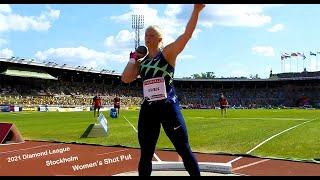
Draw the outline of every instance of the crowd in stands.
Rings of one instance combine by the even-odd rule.
[[[289,72],[277,74],[271,74],[270,76],[274,78],[305,78],[310,77],[308,78],[313,77],[320,77],[320,71],[309,72],[305,70],[302,72]]]
[[[84,83],[70,82],[56,82],[50,83],[47,87],[45,84],[41,84],[40,87],[32,89],[28,86],[19,85],[14,87],[8,85],[4,87],[0,85],[0,104],[12,104],[26,106],[36,106],[40,105],[59,106],[92,106],[92,99],[95,95],[99,95],[102,99],[102,103],[106,106],[112,106],[114,97],[117,95],[121,98],[121,105],[126,106],[130,106],[139,105],[141,101],[141,93],[139,88],[119,86],[115,86],[90,83],[82,84]]]
[[[202,108],[200,107],[209,108],[213,108],[219,106],[218,100],[220,96],[220,92],[224,92],[225,96],[226,96],[231,107],[240,108],[265,108],[285,106],[288,107],[296,107],[306,105],[314,105],[320,107],[320,85],[311,87],[307,86],[306,87],[294,86],[286,85],[288,86],[282,87],[256,88],[242,87],[243,88],[217,89],[205,88],[199,89],[193,88],[177,89],[177,93],[179,97],[181,104],[184,104],[192,108]],[[306,96],[308,100],[302,100],[303,98],[306,99]]]
[[[32,86],[20,84],[14,85],[0,84],[0,104],[12,104],[26,106],[36,106],[40,105],[59,106],[91,106],[93,97],[98,94],[102,99],[103,106],[112,106],[114,97],[117,95],[121,98],[121,106],[139,106],[142,100],[143,95],[140,87],[121,86],[120,84],[115,85],[111,85],[91,83],[69,82],[55,81],[48,83],[38,83],[38,86]],[[276,106],[300,106],[301,104],[320,104],[320,85],[298,86],[288,85],[284,87],[247,87],[223,89],[207,88],[180,88],[176,87],[177,94],[181,105],[190,108],[213,108],[218,107],[219,94],[223,91],[228,100],[231,107],[236,107],[257,108],[262,107],[266,108]]]

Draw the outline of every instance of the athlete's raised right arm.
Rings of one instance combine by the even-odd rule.
[[[139,74],[139,68],[140,62],[137,61],[137,55],[134,51],[133,54],[131,51],[130,55],[130,59],[124,70],[122,74],[121,79],[124,83],[129,83],[135,80]]]

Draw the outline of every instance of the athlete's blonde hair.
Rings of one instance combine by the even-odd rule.
[[[154,30],[158,36],[159,38],[163,39],[163,36],[162,31],[160,27],[156,25],[151,25],[144,31],[153,30]],[[164,48],[163,44],[163,40],[161,40],[160,45],[160,49],[163,49]]]
[[[162,31],[160,27],[156,25],[152,25],[150,26],[145,30],[147,31],[152,29],[153,30],[156,32],[159,38],[162,38]]]

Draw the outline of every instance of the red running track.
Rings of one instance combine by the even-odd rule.
[[[119,147],[111,147],[96,145],[73,144],[53,142],[33,141],[25,141],[24,143],[16,144],[0,145],[0,176],[90,176],[109,176],[132,171],[137,171],[140,149]],[[282,160],[266,159],[250,157],[243,157],[232,163],[232,172],[237,175],[258,176],[320,176],[320,163],[315,163],[297,162]],[[199,162],[206,162],[225,163],[238,157],[239,156],[206,154],[202,153],[195,153]],[[162,151],[155,151],[159,158],[164,161],[179,161],[177,153],[173,151]]]

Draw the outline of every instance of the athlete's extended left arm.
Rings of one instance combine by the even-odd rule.
[[[165,57],[170,61],[175,61],[176,58],[178,54],[182,52],[182,51],[185,47],[187,43],[191,38],[197,24],[200,11],[206,6],[203,4],[195,4],[194,7],[192,14],[188,22],[185,30],[183,34],[178,37],[176,41],[170,44],[165,48],[166,54],[169,57]],[[174,64],[176,63],[174,62],[169,62]]]

